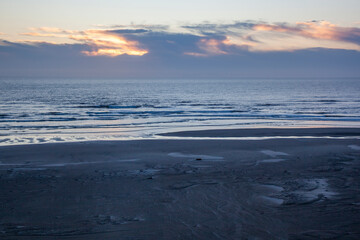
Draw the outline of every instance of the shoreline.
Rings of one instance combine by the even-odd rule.
[[[65,140],[59,137],[58,136],[56,141],[24,142],[10,143],[6,144],[0,142],[0,149],[4,147],[11,146],[38,145],[75,143],[96,142],[106,142],[129,141],[154,140],[240,140],[244,141],[251,140],[251,141],[287,138],[285,139],[318,138],[343,139],[355,139],[360,138],[360,127],[291,127],[293,128],[285,127],[261,127],[257,128],[215,128],[196,130],[173,131],[158,133],[153,133],[143,137],[137,136],[125,137],[123,136],[118,138],[114,137],[98,139],[90,139],[86,140],[82,139],[72,140]]]
[[[331,127],[316,128],[310,127],[304,128],[262,128],[222,129],[197,130],[195,131],[183,131],[163,133],[157,135],[164,136],[187,137],[293,137],[291,136],[300,137],[337,137],[360,136],[360,128],[338,127],[337,128]]]

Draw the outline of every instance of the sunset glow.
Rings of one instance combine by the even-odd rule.
[[[357,57],[360,53],[360,27],[358,13],[360,2],[356,0],[326,0],[293,2],[284,0],[275,0],[271,2],[264,0],[244,1],[227,0],[223,3],[197,1],[189,2],[143,1],[126,3],[126,9],[121,1],[105,0],[101,6],[94,1],[83,3],[66,0],[59,2],[39,0],[31,1],[15,1],[5,0],[0,2],[0,15],[2,20],[0,26],[0,58],[3,58],[2,67],[5,75],[15,75],[43,71],[40,66],[51,65],[45,69],[57,75],[59,69],[69,68],[69,77],[73,74],[94,76],[90,72],[107,73],[112,76],[137,76],[162,75],[153,69],[159,68],[171,75],[175,72],[182,76],[184,72],[212,75],[210,71],[201,69],[206,66],[218,67],[227,74],[238,70],[237,66],[251,64],[250,69],[267,68],[269,64],[260,61],[270,55],[277,59],[280,72],[286,72],[289,68],[280,67],[289,63],[307,65],[323,73],[317,65],[328,64],[332,70],[335,59],[344,64],[344,74],[352,73],[347,68],[358,62]],[[221,65],[234,67],[226,71]],[[249,61],[249,56],[259,60]],[[79,70],[83,66],[86,70]],[[299,70],[300,75],[305,72]]]
[[[185,30],[190,31],[193,36],[197,36],[201,39],[194,43],[194,47],[198,47],[198,51],[184,51],[182,54],[197,57],[209,57],[213,56],[234,54],[234,50],[229,50],[228,47],[233,47],[249,51],[292,51],[301,49],[316,48],[343,49],[360,51],[360,47],[356,39],[360,39],[360,29],[355,27],[341,27],[326,21],[312,21],[308,22],[298,22],[294,24],[286,23],[277,24],[265,23],[239,23],[219,25],[213,24],[201,24],[193,26],[180,26],[170,32],[164,32],[162,28],[155,27],[163,34],[184,34]],[[20,35],[28,38],[16,41],[21,42],[37,42],[77,44],[85,44],[90,50],[81,51],[86,56],[103,56],[114,57],[122,55],[126,55],[143,56],[149,52],[147,45],[151,44],[142,40],[142,37],[153,31],[140,28],[145,26],[139,25],[138,28],[131,26],[122,26],[122,28],[75,30],[70,30],[51,27],[29,28],[30,32],[21,33]],[[128,40],[129,34],[133,37],[139,40]],[[174,45],[179,44],[172,41],[166,40]],[[216,37],[207,37],[212,35]],[[149,49],[155,51],[157,49]]]
[[[114,57],[125,54],[130,55],[141,56],[147,53],[149,51],[138,48],[138,42],[134,41],[130,41],[121,36],[114,34],[109,33],[105,31],[99,30],[88,30],[76,35],[71,35],[70,38],[77,41],[83,42],[87,44],[94,49],[91,51],[84,51],[83,54],[90,56],[100,56],[98,55],[105,56]]]
[[[67,30],[63,29],[55,28],[42,27],[40,28],[32,28],[33,31],[31,32],[22,33],[21,35],[27,36],[38,37],[51,37],[55,39],[60,39],[60,44],[62,40],[73,40],[75,43],[78,42],[86,44],[93,49],[90,51],[83,51],[82,53],[88,56],[105,56],[114,57],[125,54],[130,55],[141,56],[149,52],[138,47],[139,43],[136,41],[131,41],[120,35],[104,30],[93,30],[93,29],[82,31]]]

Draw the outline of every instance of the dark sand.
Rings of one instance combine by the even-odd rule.
[[[283,137],[292,136],[306,136],[323,137],[327,136],[331,137],[352,136],[360,136],[360,128],[250,128],[246,129],[232,129],[210,130],[188,131],[174,132],[159,134],[165,136],[191,137],[258,137],[281,136],[285,136]]]
[[[138,239],[360,239],[360,139],[273,139],[250,141],[218,140],[163,140],[67,143],[0,147],[0,239]]]

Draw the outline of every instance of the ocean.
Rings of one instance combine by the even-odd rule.
[[[102,140],[143,139],[160,138],[155,134],[173,131],[227,128],[281,127],[325,127],[329,126],[346,127],[360,127],[360,79],[221,79],[215,80],[198,79],[194,80],[168,79],[129,80],[117,79],[38,79],[0,78],[0,145]]]

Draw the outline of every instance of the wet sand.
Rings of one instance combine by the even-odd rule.
[[[310,128],[262,128],[228,129],[200,130],[198,131],[185,131],[164,133],[159,135],[166,136],[191,137],[268,137],[281,136],[285,137],[294,136],[301,136],[324,137],[339,137],[360,136],[360,128],[330,128],[326,127],[322,128],[314,128],[308,127]]]
[[[43,144],[0,147],[0,239],[175,239],[360,239],[360,139],[329,139],[325,138],[299,139],[239,140],[156,140]]]

